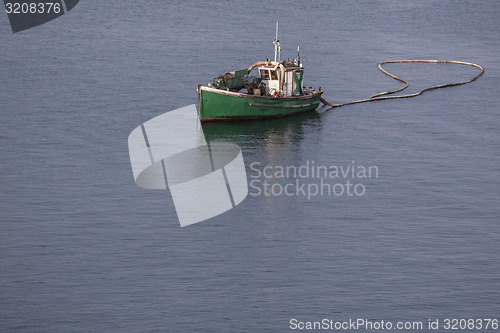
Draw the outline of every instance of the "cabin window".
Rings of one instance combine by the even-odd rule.
[[[260,73],[261,79],[265,80],[269,80],[269,71],[266,69],[260,69]]]
[[[271,80],[278,80],[278,76],[276,71],[270,71],[271,75]]]

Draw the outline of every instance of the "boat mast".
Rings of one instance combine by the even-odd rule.
[[[276,35],[275,39],[273,43],[274,47],[274,62],[278,61],[279,63],[280,59],[280,55],[281,47],[280,43],[278,39],[278,23],[277,21],[276,28]]]

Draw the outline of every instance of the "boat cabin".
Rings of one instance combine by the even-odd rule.
[[[280,64],[274,66],[270,65],[266,65],[258,66],[259,76],[266,88],[266,95],[273,96],[280,96],[284,97],[299,96],[303,94],[303,76],[304,68],[292,62],[285,61]],[[283,80],[283,84],[281,88],[281,80]],[[280,78],[284,75],[283,79]]]
[[[237,92],[245,87],[250,95],[278,97],[296,97],[304,95],[303,79],[304,69],[300,60],[300,47],[297,48],[297,58],[291,60],[280,60],[281,45],[278,39],[278,24],[276,27],[276,37],[273,43],[274,47],[274,61],[270,61],[269,58],[265,61],[256,62],[247,69],[229,72],[214,79],[208,86],[229,91]],[[258,70],[258,77],[249,75],[256,66]]]

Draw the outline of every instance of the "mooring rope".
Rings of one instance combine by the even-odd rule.
[[[355,100],[348,102],[336,104],[331,103],[322,98],[321,100],[324,104],[333,107],[331,108],[347,105],[381,100],[416,97],[426,91],[441,88],[448,87],[470,83],[480,77],[485,71],[483,67],[477,64],[466,62],[447,60],[391,60],[378,63],[378,68],[385,74],[405,84],[404,86],[398,89],[384,92],[373,95],[370,97],[365,99]],[[448,63],[472,66],[480,69],[480,72],[472,78],[466,81],[443,84],[429,87],[412,94],[399,95],[395,96],[383,96],[398,92],[405,89],[410,85],[407,81],[384,70],[382,65],[389,63]]]

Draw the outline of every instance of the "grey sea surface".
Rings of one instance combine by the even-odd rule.
[[[6,15],[0,13],[0,332],[289,332],[291,319],[302,321],[365,319],[376,321],[422,321],[425,329],[429,320],[498,318],[500,313],[500,19],[500,1],[308,1],[301,3],[237,1],[86,1],[81,1],[70,13],[43,25],[13,35]],[[279,22],[283,57],[294,57],[299,44],[307,86],[321,86],[327,101],[344,102],[399,87],[400,83],[382,74],[375,64],[390,59],[445,59],[475,62],[487,68],[483,76],[471,84],[427,92],[416,98],[359,104],[275,120],[204,125],[206,139],[237,143],[242,151],[250,183],[265,166],[361,166],[376,166],[378,173],[372,177],[348,179],[365,187],[364,195],[256,195],[256,189],[236,208],[204,222],[181,229],[170,192],[139,189],[133,181],[126,138],[133,129],[155,116],[196,102],[196,86],[226,72],[246,68],[254,62],[273,57],[274,22]],[[411,81],[407,92],[415,92],[430,85],[465,80],[477,74],[477,69],[451,64],[389,64],[386,69]],[[272,176],[269,182],[285,185],[297,179]],[[306,186],[321,182],[317,177],[299,178]],[[328,179],[329,183],[345,183],[345,179]]]

